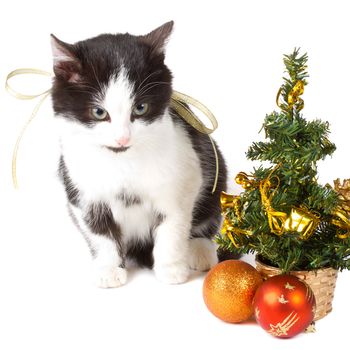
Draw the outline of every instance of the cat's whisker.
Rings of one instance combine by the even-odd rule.
[[[142,91],[139,91],[138,93],[140,97],[144,96],[144,92],[145,93],[150,90],[156,87],[156,86],[165,85],[171,85],[170,83],[164,82],[156,82],[148,84],[147,84]],[[147,85],[151,85],[149,86],[147,88]]]
[[[89,60],[90,65],[92,69],[94,75],[97,83],[100,89],[101,93],[104,91],[104,90],[99,80],[94,67],[93,63]]]
[[[138,90],[142,88],[143,84],[151,77],[156,74],[160,73],[161,71],[162,70],[157,70],[151,73],[147,76],[146,77],[139,85],[138,88]]]
[[[142,92],[142,91],[150,85],[152,84],[159,83],[159,81],[154,81],[150,82],[146,84],[145,84],[140,88],[138,88],[138,90],[141,94]]]

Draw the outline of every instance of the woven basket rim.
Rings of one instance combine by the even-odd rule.
[[[288,273],[295,273],[293,272],[303,273],[307,273],[314,272],[318,271],[318,272],[330,270],[328,271],[338,271],[338,270],[331,267],[322,267],[324,268],[319,268],[311,270],[292,270]],[[277,267],[269,265],[264,263],[259,260],[259,256],[258,253],[255,257],[255,262],[269,269],[277,271],[281,271],[281,269]]]

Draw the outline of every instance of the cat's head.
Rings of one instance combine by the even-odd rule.
[[[168,22],[146,35],[138,36],[127,34],[106,34],[72,44],[64,43],[52,35],[52,46],[54,62],[54,77],[52,93],[53,107],[56,115],[67,121],[77,134],[85,135],[84,139],[98,146],[106,147],[116,152],[128,149],[145,131],[146,127],[160,119],[169,104],[172,91],[171,83],[172,79],[171,72],[164,63],[164,52],[166,43],[172,31],[173,22]]]

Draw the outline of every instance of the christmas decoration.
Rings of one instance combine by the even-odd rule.
[[[315,312],[315,298],[311,289],[307,284],[300,281],[297,277],[289,275],[279,275],[268,279],[259,287],[255,295],[253,303],[255,317],[260,326],[273,336],[284,338],[292,337],[305,330],[313,320]]]
[[[277,105],[281,109],[266,116],[263,126],[266,138],[265,142],[254,142],[247,152],[247,159],[266,162],[249,174],[241,172],[234,178],[244,191],[238,195],[222,194],[222,208],[224,219],[222,234],[217,236],[217,241],[221,247],[236,253],[257,253],[263,263],[279,268],[283,272],[298,270],[308,271],[323,268],[332,268],[339,270],[350,268],[350,180],[345,180],[342,185],[338,179],[335,183],[335,189],[328,185],[324,186],[317,183],[317,161],[321,160],[335,151],[335,145],[329,141],[329,123],[318,120],[308,121],[301,114],[304,104],[301,97],[307,84],[307,54],[301,55],[297,49],[292,54],[284,56],[284,63],[288,74],[277,94]]]
[[[295,276],[309,286],[313,292],[316,300],[316,312],[314,316],[314,321],[321,319],[327,315],[332,311],[332,306],[338,273],[338,270],[331,268],[324,268],[320,269],[307,271],[292,271],[288,274]],[[256,258],[256,270],[260,273],[264,280],[271,277],[279,275],[282,273],[281,269],[264,264],[260,261],[258,255]]]
[[[250,264],[237,260],[227,260],[216,265],[209,271],[204,281],[203,288],[203,295],[204,301],[209,310],[217,317],[226,322],[237,323],[247,320],[252,316],[253,312],[252,300],[257,289],[262,282],[262,278],[258,272]]]
[[[337,236],[342,239],[347,239],[350,235],[350,179],[343,180],[343,184],[340,183],[340,179],[334,180],[334,189],[338,192],[340,201],[339,205],[333,213],[335,217],[331,220],[333,224],[338,227]]]

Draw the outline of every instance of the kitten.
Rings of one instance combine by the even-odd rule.
[[[53,82],[52,97],[54,112],[60,125],[61,153],[59,173],[67,195],[70,214],[86,238],[92,253],[96,284],[101,287],[116,287],[125,283],[127,278],[125,258],[133,258],[140,264],[154,268],[157,278],[168,283],[181,283],[187,280],[191,269],[206,270],[218,261],[212,239],[220,227],[221,219],[219,199],[221,191],[226,189],[226,165],[218,149],[220,171],[216,191],[211,193],[215,175],[215,163],[214,152],[208,136],[200,133],[184,121],[169,106],[172,89],[172,74],[164,62],[164,48],[173,27],[173,22],[168,22],[145,36],[135,36],[128,34],[106,34],[73,44],[64,43],[52,35],[52,44],[55,76]]]

